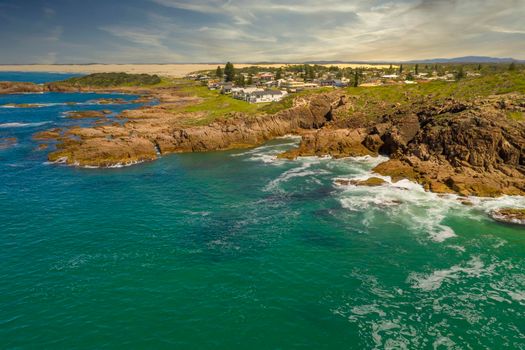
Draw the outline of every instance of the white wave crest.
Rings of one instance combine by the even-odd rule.
[[[287,170],[278,177],[268,183],[264,190],[267,191],[272,191],[278,189],[281,184],[286,182],[293,178],[319,175],[329,173],[323,169],[310,169],[314,164],[318,164],[321,158],[315,157],[303,157],[298,159],[302,162],[302,165],[298,167]]]
[[[34,127],[44,125],[50,123],[49,121],[44,121],[46,122],[31,123],[27,123],[13,122],[0,124],[0,128],[15,128],[30,127]]]

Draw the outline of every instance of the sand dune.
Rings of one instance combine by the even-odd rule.
[[[211,70],[216,68],[218,64],[102,64],[80,65],[45,65],[38,64],[34,65],[0,65],[0,71],[35,72],[48,72],[71,73],[84,73],[88,74],[92,73],[111,72],[142,73],[164,75],[162,76],[182,77],[192,72],[203,70]],[[335,64],[341,68],[352,67],[350,68],[361,67],[372,67],[372,65],[366,64]],[[269,67],[281,67],[287,64],[258,64],[258,66]],[[239,68],[253,66],[253,64],[234,64]],[[374,65],[377,67],[389,67],[386,65]]]

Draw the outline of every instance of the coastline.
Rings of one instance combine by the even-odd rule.
[[[35,138],[56,142],[56,149],[49,153],[48,160],[81,167],[110,167],[155,160],[165,154],[214,151],[254,147],[275,138],[290,134],[300,135],[302,139],[298,147],[279,154],[280,158],[293,159],[304,156],[331,156],[335,158],[386,155],[391,159],[376,166],[374,172],[397,181],[408,179],[435,193],[455,193],[462,196],[497,197],[503,195],[523,195],[525,191],[525,175],[522,164],[521,150],[524,144],[523,122],[509,117],[509,113],[522,113],[521,94],[508,93],[499,95],[459,99],[452,95],[439,99],[426,96],[425,90],[417,91],[393,87],[402,99],[386,107],[383,89],[315,91],[295,96],[285,103],[272,104],[270,109],[259,108],[241,111],[237,104],[221,111],[224,104],[235,100],[217,93],[203,92],[206,88],[189,81],[178,80],[149,86],[104,87],[60,82],[37,87],[45,91],[66,92],[123,92],[140,94],[148,100],[155,99],[159,104],[125,111],[116,117],[124,122],[117,125],[93,125],[89,127],[73,127],[60,130],[50,137],[36,134]],[[17,83],[13,87],[35,88]]]
[[[207,70],[214,70],[217,66],[223,64],[84,64],[35,64],[33,65],[0,65],[0,72],[39,72],[62,73],[79,73],[86,74],[116,72],[122,72],[132,74],[155,74],[175,78],[181,78],[192,72]],[[382,64],[375,65],[367,64],[330,64],[325,66],[337,66],[341,68],[372,67],[384,68],[389,66]],[[260,67],[277,68],[296,63],[277,63],[273,64],[236,64],[235,68],[243,68],[256,65]]]

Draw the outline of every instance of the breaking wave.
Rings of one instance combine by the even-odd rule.
[[[31,127],[35,127],[43,125],[50,123],[49,121],[44,121],[46,122],[30,123],[22,123],[16,122],[4,123],[0,124],[0,128],[14,128]]]
[[[415,233],[425,232],[431,241],[441,243],[454,238],[458,234],[446,222],[452,217],[462,217],[479,221],[486,219],[489,212],[495,209],[505,207],[525,207],[525,197],[513,196],[506,196],[494,199],[490,198],[464,197],[453,194],[439,194],[426,191],[420,184],[407,180],[393,182],[391,178],[373,173],[372,168],[389,159],[383,156],[373,157],[369,156],[334,159],[327,157],[301,157],[294,161],[277,159],[278,154],[297,144],[298,140],[291,139],[290,142],[278,144],[268,144],[233,156],[244,156],[246,161],[255,161],[279,166],[293,164],[292,168],[285,171],[269,182],[263,189],[268,192],[284,191],[283,186],[295,178],[306,178],[310,182],[322,183],[322,179],[331,179],[333,185],[337,190],[335,195],[343,209],[360,214],[361,222],[366,228],[384,224],[385,215],[388,221],[402,226]],[[372,187],[351,185],[342,185],[336,180],[366,180],[376,176],[384,181],[383,185]],[[470,202],[471,206],[466,206],[461,202]]]

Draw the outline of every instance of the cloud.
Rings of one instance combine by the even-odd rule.
[[[110,26],[105,26],[97,28],[119,38],[121,38],[136,44],[144,46],[161,47],[166,47],[162,44],[162,40],[166,37],[164,33],[153,31],[147,29],[143,29],[132,27]]]
[[[29,43],[44,56],[51,50],[58,53],[59,58],[68,57],[69,61],[92,60],[103,61],[121,59],[125,62],[151,60],[156,62],[283,61],[299,62],[309,60],[360,60],[387,61],[470,55],[487,55],[524,58],[525,46],[523,20],[525,16],[525,0],[324,0],[188,0],[131,0],[124,2],[110,2],[94,0],[99,16],[85,16],[78,3],[69,0],[70,8],[62,6],[58,12],[44,5],[39,8],[37,18],[28,18],[31,8],[21,2],[15,7],[5,7],[1,0],[0,7],[4,6],[8,19],[0,22],[0,31],[6,34],[0,40],[0,44],[26,53]],[[72,47],[80,41],[85,47]],[[16,52],[11,51],[8,57],[15,57]]]

